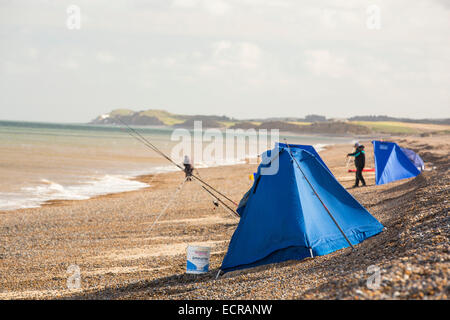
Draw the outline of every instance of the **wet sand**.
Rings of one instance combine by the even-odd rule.
[[[449,294],[448,277],[449,253],[449,136],[411,137],[393,139],[402,145],[419,152],[428,167],[436,167],[431,171],[425,171],[418,177],[375,187],[373,171],[364,174],[369,187],[349,190],[388,230],[359,244],[355,253],[347,248],[328,255],[300,261],[292,261],[229,273],[216,280],[214,279],[238,220],[222,208],[215,207],[210,196],[194,182],[186,183],[164,215],[152,225],[185,177],[178,172],[138,177],[139,180],[150,184],[149,188],[130,192],[108,195],[80,201],[55,201],[40,208],[0,212],[0,299],[52,299],[56,298],[89,299],[318,299],[326,298],[353,299],[447,299]],[[256,170],[256,165],[247,164],[203,169],[199,169],[200,176],[237,202],[253,183],[248,177]],[[351,146],[335,145],[319,153],[337,178],[347,189],[354,183],[354,173],[347,173],[345,154],[352,151]],[[187,244],[200,244],[212,247],[210,272],[203,275],[185,275]],[[371,289],[366,284],[372,273],[368,267],[380,269],[380,287]],[[67,287],[74,273],[70,266],[80,267],[81,289],[71,289]],[[362,141],[367,151],[367,167],[373,166],[373,155],[370,141]]]

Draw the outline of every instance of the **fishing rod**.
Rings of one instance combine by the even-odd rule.
[[[351,159],[348,155],[346,161],[346,168],[348,168],[351,161]]]
[[[238,204],[234,201],[226,196],[220,192],[204,181],[198,177],[194,175],[191,176],[196,179],[213,190],[220,195],[232,203],[237,206]]]
[[[138,140],[151,149],[156,152],[163,157],[179,168],[180,170],[184,171],[184,169],[178,164],[160,150],[143,136],[137,131],[124,122],[121,118],[116,118],[124,125],[125,125],[128,130],[130,135]],[[238,204],[234,201],[216,189],[200,178],[196,176],[192,173],[191,176],[211,189],[218,194],[237,206]],[[217,196],[216,197],[218,200]]]
[[[294,160],[297,166],[313,191],[316,196],[319,200],[325,209],[328,214],[331,218],[348,243],[353,250],[355,248],[354,247],[349,240],[331,213],[327,207],[323,202],[312,185],[309,180],[304,173],[297,161],[297,160],[292,154],[289,144],[288,144],[286,139],[284,139],[289,150],[290,157]]]
[[[232,212],[234,216],[240,218],[239,214],[231,208],[225,203],[215,195],[209,190],[202,185],[197,181],[202,188],[213,197],[221,204],[227,209],[231,212]]]
[[[135,135],[130,134],[138,140],[142,142],[154,151],[161,155],[163,157],[182,170],[183,170],[183,168],[169,157],[166,155],[155,146],[137,131],[131,127],[122,120],[120,118],[116,118],[129,129],[128,130],[135,134]]]
[[[347,155],[346,162],[346,168],[348,168],[351,162],[352,158],[351,157]]]

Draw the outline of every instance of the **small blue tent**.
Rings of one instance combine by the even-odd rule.
[[[313,154],[300,148],[278,144],[276,148],[267,152],[269,157],[279,157],[279,167],[276,174],[269,175],[261,174],[261,169],[271,164],[260,164],[254,184],[246,195],[247,200],[239,209],[241,217],[239,224],[233,235],[221,267],[224,272],[289,260],[300,260],[310,256],[324,255],[349,246],[339,227],[353,245],[381,232],[383,227],[361,204],[356,201]],[[332,219],[326,208],[328,208],[336,223]]]
[[[395,143],[382,141],[372,141],[374,149],[376,180],[376,184],[379,185],[384,184],[398,180],[414,177],[420,174],[421,171],[419,170],[411,159],[412,156],[410,152],[414,153],[411,149],[406,152]],[[417,154],[417,161],[420,162],[420,168],[424,163]],[[409,152],[410,156],[407,155]]]

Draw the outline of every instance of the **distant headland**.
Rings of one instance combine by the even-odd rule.
[[[446,133],[450,133],[450,119],[420,119],[398,118],[386,116],[355,116],[344,119],[330,119],[321,115],[308,115],[304,118],[288,117],[245,119],[241,120],[225,116],[209,115],[183,115],[171,113],[164,110],[153,109],[141,111],[135,111],[128,109],[117,109],[97,117],[89,123],[94,124],[119,125],[123,122],[131,125],[148,126],[161,126],[177,128],[193,128],[194,121],[202,121],[202,128],[259,129],[277,129],[281,131],[302,134],[355,134],[360,135],[384,133],[389,134],[420,134],[424,135]]]

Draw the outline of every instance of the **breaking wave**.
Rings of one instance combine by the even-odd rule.
[[[0,204],[0,210],[11,210],[25,208],[39,207],[48,200],[84,200],[95,196],[141,189],[150,185],[138,181],[130,180],[131,177],[118,175],[105,175],[105,176],[87,181],[76,185],[63,185],[46,179],[42,179],[40,184],[35,186],[23,187],[20,192],[8,193],[1,193]]]

